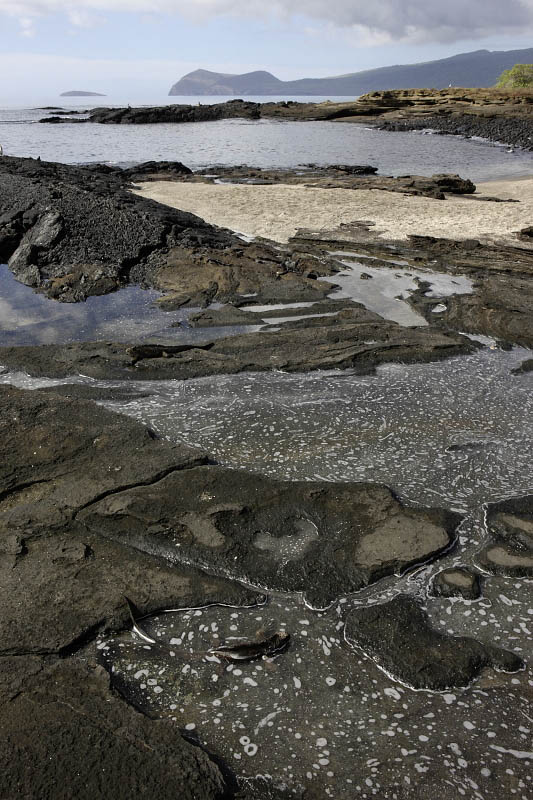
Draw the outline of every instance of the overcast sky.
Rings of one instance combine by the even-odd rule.
[[[369,0],[273,0],[268,4],[263,0],[0,0],[0,104],[55,98],[62,90],[79,89],[99,91],[113,97],[135,100],[165,97],[172,83],[188,72],[199,67],[225,72],[243,72],[255,69],[268,69],[282,79],[334,75],[390,64],[423,61],[481,48],[506,50],[533,46],[533,0]]]

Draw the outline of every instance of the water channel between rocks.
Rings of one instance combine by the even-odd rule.
[[[377,481],[391,485],[407,503],[448,507],[465,514],[456,548],[438,561],[405,575],[385,579],[356,595],[339,598],[327,612],[307,609],[298,595],[273,595],[266,606],[250,609],[216,607],[160,615],[142,623],[159,644],[151,645],[128,633],[98,643],[100,657],[125,695],[148,713],[173,719],[181,728],[227,760],[239,776],[269,775],[292,792],[305,785],[311,797],[408,797],[414,784],[424,799],[448,789],[450,797],[501,798],[503,785],[507,795],[527,800],[531,795],[533,681],[528,671],[511,675],[488,670],[468,688],[441,693],[415,692],[381,671],[369,657],[350,648],[343,639],[346,613],[361,604],[380,602],[402,592],[419,597],[436,629],[514,650],[529,662],[532,654],[531,580],[495,576],[484,578],[482,599],[470,602],[425,596],[434,575],[446,565],[476,565],[476,554],[487,537],[483,504],[532,492],[533,374],[510,374],[531,352],[519,348],[509,351],[485,347],[472,355],[432,364],[382,366],[370,377],[335,371],[299,375],[274,372],[179,381],[127,383],[147,394],[127,402],[108,402],[104,405],[143,421],[164,437],[200,446],[223,464],[290,480]],[[292,638],[290,649],[276,658],[225,667],[204,653],[215,644],[230,638],[252,638],[276,630],[288,630]],[[20,374],[5,374],[0,381],[30,388],[70,382],[32,379]],[[70,381],[111,388],[125,385],[76,377]]]

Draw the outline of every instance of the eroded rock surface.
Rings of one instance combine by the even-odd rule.
[[[116,800],[120,798],[153,797],[215,800],[223,796],[226,786],[219,769],[202,750],[185,742],[176,726],[166,721],[154,721],[137,712],[110,691],[108,675],[102,667],[92,668],[71,661],[61,662],[34,675],[26,660],[16,659],[15,669],[19,664],[24,670],[26,680],[19,693],[0,706],[0,792],[5,799],[19,797],[43,800],[66,800],[75,796],[85,800],[96,797]]]
[[[477,555],[477,562],[487,571],[493,574],[522,577],[533,576],[533,495],[517,498],[513,498],[497,503],[488,505],[487,514],[487,525],[493,540]]]
[[[103,342],[57,345],[0,347],[0,363],[12,369],[20,369],[37,376],[64,377],[79,373],[96,378],[132,378],[138,380],[167,379],[186,379],[204,376],[279,369],[292,372],[336,368],[355,368],[364,373],[373,371],[377,364],[389,362],[411,363],[432,361],[472,352],[476,345],[464,336],[426,328],[405,328],[355,305],[336,316],[287,322],[277,330],[267,330],[228,337],[197,345],[142,345],[112,344]]]
[[[400,595],[386,603],[362,607],[351,612],[347,618],[345,636],[348,643],[361,649],[389,674],[413,688],[441,691],[449,688],[466,686],[486,667],[511,672],[519,670],[523,665],[521,659],[515,654],[468,637],[453,637],[432,628],[426,614],[412,597],[405,595]]]
[[[348,484],[281,482],[239,471],[206,466],[167,476],[155,485],[117,493],[85,509],[77,518],[92,531],[165,558],[203,566],[216,574],[226,575],[271,589],[302,592],[312,605],[323,608],[340,595],[360,589],[386,575],[400,572],[449,548],[460,516],[440,509],[416,510],[402,505],[387,487],[370,484]]]
[[[76,167],[30,159],[3,157],[0,162],[0,261],[6,261],[19,281],[35,288],[43,288],[48,296],[68,302],[83,300],[92,295],[105,294],[129,283],[139,283],[190,295],[204,293],[197,304],[202,305],[217,297],[234,297],[236,293],[250,291],[249,285],[276,282],[278,273],[305,271],[305,265],[293,259],[286,265],[288,255],[265,244],[247,244],[228,231],[210,225],[194,215],[171,209],[141,198],[128,191],[128,177],[113,169]],[[194,272],[198,275],[194,284],[189,279]]]
[[[183,445],[171,445],[161,441],[148,429],[131,420],[97,407],[92,403],[47,393],[24,391],[2,386],[0,390],[0,400],[3,453],[0,475],[2,491],[0,497],[0,532],[26,534],[57,527],[71,521],[77,511],[97,498],[125,487],[157,480],[170,472],[206,462],[208,457],[202,452]]]
[[[91,655],[96,634],[115,632],[130,626],[125,594],[134,599],[143,614],[164,608],[217,602],[244,605],[260,602],[263,596],[238,585],[168,561],[87,531],[75,519],[84,506],[121,488],[159,480],[163,475],[206,461],[203,453],[161,441],[140,424],[97,407],[92,403],[47,392],[32,392],[0,387],[3,451],[0,504],[0,583],[4,592],[0,623],[0,656],[3,664],[0,680],[0,792],[1,797],[55,798],[104,798],[183,795],[190,798],[220,798],[228,788],[218,768],[200,749],[184,742],[175,724],[153,721],[139,714],[111,692],[107,675],[92,664]]]
[[[430,592],[433,596],[444,597],[457,597],[468,600],[474,600],[479,598],[481,594],[480,580],[479,575],[465,567],[454,567],[438,572],[432,582]]]
[[[185,182],[201,182],[212,183],[216,181],[261,185],[283,184],[288,185],[298,185],[319,188],[372,189],[395,192],[409,195],[430,197],[436,199],[444,199],[446,194],[470,194],[476,191],[475,185],[469,180],[453,174],[436,174],[431,176],[405,175],[396,177],[376,175],[377,167],[368,166],[332,165],[322,167],[315,164],[304,165],[296,169],[266,169],[245,166],[227,167],[217,167],[199,171],[192,174],[166,172],[155,164],[150,171],[149,165],[143,165],[143,171],[139,176],[139,180],[156,180],[175,179]]]

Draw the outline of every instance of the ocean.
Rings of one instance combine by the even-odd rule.
[[[330,122],[289,122],[273,120],[252,121],[235,119],[200,123],[141,125],[109,125],[66,123],[58,125],[39,124],[39,120],[51,112],[43,109],[51,104],[45,100],[39,107],[0,107],[0,142],[6,155],[25,156],[67,163],[103,162],[124,165],[150,160],[179,160],[194,169],[218,165],[246,164],[261,167],[293,167],[311,162],[322,165],[337,163],[374,165],[383,175],[457,173],[476,181],[526,176],[533,172],[533,153],[518,150],[508,153],[509,148],[484,141],[437,135],[427,132],[388,133],[361,124]],[[93,108],[97,105],[116,106],[121,104],[121,98],[99,103],[100,98],[68,98],[68,105],[56,97],[54,104],[66,110],[78,111]],[[225,102],[226,97],[177,97],[156,99],[150,104]],[[250,97],[253,101],[272,101],[278,98]],[[288,99],[304,101],[327,99],[297,97]],[[326,98],[333,100],[344,100],[348,98]]]

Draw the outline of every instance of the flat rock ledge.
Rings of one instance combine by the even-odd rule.
[[[6,798],[25,797],[39,800],[150,797],[175,798],[178,793],[189,800],[227,797],[227,780],[207,754],[184,741],[175,725],[151,720],[135,711],[110,689],[108,675],[94,663],[95,635],[120,631],[130,625],[125,595],[134,598],[144,614],[173,606],[220,602],[242,605],[262,601],[262,596],[236,584],[185,566],[174,564],[85,530],[75,519],[81,508],[123,487],[149,483],[170,472],[206,462],[206,454],[191,448],[168,445],[138,423],[105,410],[86,400],[66,398],[50,392],[32,392],[0,387],[3,453],[0,475],[0,584],[4,592],[0,625],[0,795]]]
[[[113,494],[84,509],[77,518],[91,531],[170,560],[201,566],[210,572],[271,590],[302,592],[306,601],[315,608],[325,608],[342,595],[361,589],[385,576],[401,572],[446,550],[453,541],[461,516],[442,509],[415,509],[402,505],[389,488],[378,484],[285,482],[216,466],[205,466],[170,475],[150,487],[138,487]]]
[[[461,598],[465,600],[473,600],[478,599],[481,595],[481,586],[479,574],[475,573],[471,570],[465,567],[454,567],[440,571],[434,578],[429,592],[432,596],[449,598],[452,597]]]
[[[361,373],[371,373],[377,365],[384,363],[423,363],[474,352],[478,345],[465,336],[428,328],[406,328],[357,307],[329,317],[289,322],[276,329],[232,336],[196,345],[143,345],[99,342],[62,345],[0,347],[0,364],[10,369],[24,371],[33,376],[64,377],[81,374],[98,379],[131,379],[136,380],[185,379],[250,371],[283,370],[289,372],[354,368]]]
[[[350,613],[346,622],[345,637],[348,644],[358,648],[371,658],[388,674],[412,688],[438,691],[467,686],[486,667],[513,673],[523,668],[523,662],[516,654],[467,637],[454,637],[433,629],[426,613],[411,596],[400,595],[388,602],[360,608]]]
[[[533,494],[488,505],[487,510],[487,523],[491,540],[476,556],[476,561],[483,569],[491,574],[513,577],[533,577]]]
[[[0,624],[0,794],[7,798],[103,798],[160,797],[210,800],[234,795],[238,788],[230,772],[183,738],[174,723],[153,720],[136,712],[110,687],[108,675],[96,665],[95,636],[112,634],[130,626],[125,595],[133,599],[143,615],[167,608],[218,603],[249,605],[263,602],[265,596],[234,580],[244,576],[256,584],[305,591],[309,601],[322,607],[340,595],[444,551],[453,540],[460,516],[440,509],[413,509],[402,505],[387,487],[369,484],[291,484],[208,465],[205,452],[165,442],[140,424],[83,399],[47,392],[0,387],[3,457],[0,473],[0,577],[4,600]]]

